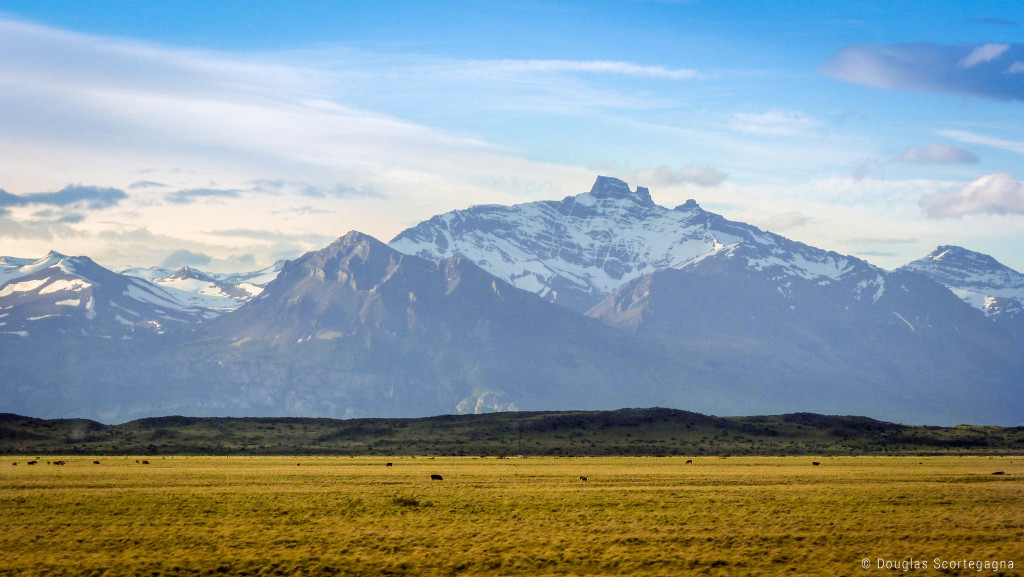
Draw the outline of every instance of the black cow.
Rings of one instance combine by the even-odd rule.
[[[151,463],[147,460],[143,460],[141,464],[145,465],[149,465]]]
[[[443,477],[441,475],[437,474],[432,474],[431,476],[431,480],[435,480],[439,481],[443,480]]]
[[[579,478],[581,482],[588,482],[588,477],[586,476],[581,475]]]
[[[394,463],[388,462],[384,465],[387,467],[392,467]]]
[[[812,462],[812,466],[820,466],[821,463],[819,462]]]
[[[686,464],[693,464],[693,460],[692,459],[688,459],[685,463]]]

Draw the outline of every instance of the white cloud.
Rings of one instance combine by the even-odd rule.
[[[990,43],[978,46],[960,61],[959,65],[964,68],[970,68],[982,63],[989,62],[1001,56],[1010,48],[1010,44],[1002,44]]]
[[[303,233],[332,239],[354,228],[387,240],[403,228],[440,212],[483,202],[518,202],[587,186],[594,175],[588,169],[524,159],[480,139],[433,128],[333,101],[346,72],[296,63],[291,55],[259,56],[279,64],[259,63],[242,56],[169,49],[142,43],[85,36],[0,18],[4,56],[0,61],[0,157],[19,159],[15,170],[6,171],[3,186],[16,199],[36,190],[55,190],[69,182],[95,183],[124,190],[127,198],[104,211],[103,222],[89,215],[67,226],[46,231],[18,223],[32,216],[7,207],[0,233],[5,245],[29,253],[45,253],[49,248],[117,256],[130,249],[153,265],[164,258],[136,243],[119,248],[99,246],[114,241],[100,233],[119,230],[110,221],[130,222],[161,238],[176,239],[178,246],[219,259],[232,250],[229,239],[205,234],[230,222],[232,228]],[[562,63],[552,69],[669,77],[686,76],[680,71],[604,62]],[[217,194],[217,203],[165,203],[169,193],[172,199],[188,201]],[[272,250],[259,248],[256,256],[265,263]],[[37,240],[37,244],[9,244],[13,238]],[[90,248],[79,241],[87,236],[95,244]]]
[[[984,176],[952,191],[925,195],[920,202],[920,206],[930,218],[958,217],[970,214],[984,213],[997,214],[1024,213],[1024,184],[1008,173],[997,173]]]
[[[781,231],[802,226],[811,221],[810,217],[799,212],[787,212],[770,217],[766,222],[767,230],[772,231],[777,233]]]
[[[912,146],[907,148],[897,160],[905,163],[916,164],[975,164],[979,162],[979,158],[974,154],[968,151],[948,145],[932,143],[924,147]]]

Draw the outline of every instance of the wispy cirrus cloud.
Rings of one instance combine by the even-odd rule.
[[[1000,57],[1011,48],[1009,44],[993,43],[978,45],[972,50],[960,61],[959,66],[962,68],[972,68],[980,64],[990,62]]]
[[[634,63],[619,61],[595,60],[586,61],[564,60],[501,60],[489,61],[485,64],[492,70],[502,72],[533,73],[576,73],[609,74],[662,79],[681,80],[698,78],[704,76],[695,69],[675,69],[658,66],[640,65]]]
[[[940,131],[941,135],[963,142],[988,146],[1024,155],[1024,142],[1008,140],[996,137],[992,137],[967,131],[953,130]]]
[[[1018,74],[1024,70],[1024,45],[997,43],[945,45],[930,43],[912,43],[884,45],[857,45],[843,48],[825,63],[821,69],[825,74],[847,82],[885,89],[960,94],[999,100],[1024,100],[1024,82]]]
[[[954,190],[926,195],[920,200],[920,206],[930,218],[959,217],[971,214],[1024,214],[1024,184],[1008,173],[997,173],[984,176]]]
[[[822,124],[819,120],[801,112],[778,110],[773,110],[765,113],[738,113],[733,115],[730,126],[733,130],[748,134],[770,136],[791,136],[804,135],[815,132],[821,128]]]

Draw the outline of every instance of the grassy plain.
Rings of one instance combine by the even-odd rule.
[[[696,457],[691,465],[677,457],[508,458],[438,457],[148,457],[149,466],[132,457],[65,457],[66,465],[24,464],[29,457],[7,457],[0,470],[0,575],[795,575],[1022,575],[1024,564],[1024,458],[1000,456],[950,457]],[[935,558],[947,561],[1012,561],[1012,570],[934,569]],[[910,559],[928,562],[928,570],[876,569],[878,558],[897,563]],[[861,568],[863,558],[871,559],[871,569]]]

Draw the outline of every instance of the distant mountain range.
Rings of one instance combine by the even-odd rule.
[[[124,338],[141,331],[159,333],[192,325],[237,308],[257,294],[272,280],[283,265],[283,261],[259,271],[229,275],[215,275],[185,267],[178,270],[128,268],[116,273],[83,256],[70,257],[51,251],[40,260],[0,256],[0,316],[0,333],[28,336],[32,332],[45,336],[54,334]]]
[[[663,406],[722,415],[810,412],[861,415],[902,423],[1014,425],[1024,422],[1024,276],[987,256],[948,246],[890,272],[859,259],[822,250],[704,211],[692,200],[671,210],[654,203],[644,187],[631,191],[623,181],[600,176],[591,191],[563,199],[510,206],[478,206],[437,216],[399,234],[389,245],[355,231],[295,260],[246,275],[214,275],[197,270],[125,269],[116,274],[84,258],[52,254],[39,261],[4,257],[0,264],[0,360],[7,369],[0,378],[0,411],[46,417],[75,416],[113,422],[154,415],[233,416],[413,417],[456,412],[588,409]]]

